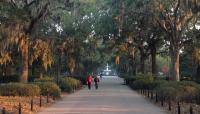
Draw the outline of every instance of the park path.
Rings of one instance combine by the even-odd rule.
[[[101,82],[100,86],[98,90],[94,90],[94,86],[91,91],[86,88],[75,93],[70,95],[64,96],[63,100],[59,101],[51,106],[51,107],[45,109],[41,112],[37,114],[166,114],[166,112],[162,110],[146,100],[141,96],[137,93],[128,88],[127,86],[123,85],[123,80],[119,78],[113,78],[115,77],[111,78],[103,78]]]

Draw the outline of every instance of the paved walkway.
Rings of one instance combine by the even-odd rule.
[[[159,108],[145,100],[142,96],[138,95],[138,94],[127,87],[127,86],[123,85],[123,80],[119,78],[104,78],[101,82],[100,87],[97,91],[96,89],[95,91],[94,86],[91,91],[86,88],[75,93],[64,97],[63,100],[56,103],[50,107],[45,109],[41,112],[38,114],[167,114]]]

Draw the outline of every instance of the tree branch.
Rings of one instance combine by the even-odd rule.
[[[24,7],[29,7],[35,3],[36,3],[36,0],[34,0],[29,3],[28,2],[27,0],[26,1],[26,6]]]
[[[180,0],[177,0],[177,3],[174,9],[174,13],[175,21],[176,23],[177,19],[178,12],[180,5]]]
[[[16,8],[17,6],[15,2],[15,0],[10,0],[10,2],[13,8]]]
[[[36,23],[47,13],[48,7],[50,3],[49,2],[45,4],[43,8],[42,8],[37,16],[32,19],[31,20],[31,21],[27,29],[26,33],[31,34],[32,31]]]
[[[190,44],[193,40],[194,39],[187,39],[189,40],[182,41],[180,45],[182,47],[186,44]]]

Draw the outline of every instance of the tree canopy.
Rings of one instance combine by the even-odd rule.
[[[109,0],[1,0],[0,5],[0,65],[7,68],[13,63],[17,63],[13,68],[20,77],[20,82],[27,82],[29,77],[35,74],[37,68],[44,74],[59,75],[64,72],[68,72],[72,75],[85,75],[90,72],[98,72],[98,68],[107,63],[111,64],[117,68],[119,75],[135,75],[140,72],[145,73],[150,72],[155,75],[162,71],[162,67],[170,67],[170,73],[167,74],[174,80],[180,81],[180,73],[183,66],[179,66],[187,60],[181,58],[183,54],[194,56],[186,56],[198,66],[196,71],[200,72],[199,57],[199,31],[196,27],[200,21],[199,15],[200,3],[196,0]],[[161,64],[156,61],[166,60],[170,60]],[[0,70],[3,75],[7,71]]]

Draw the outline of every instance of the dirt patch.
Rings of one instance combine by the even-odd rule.
[[[42,107],[40,107],[40,97],[34,97],[33,100],[33,111],[31,111],[31,101],[32,97],[14,97],[0,96],[0,108],[2,113],[3,106],[6,110],[6,113],[11,114],[18,114],[19,110],[19,103],[21,103],[22,114],[32,114],[40,111],[42,108],[50,106],[51,104],[55,102],[52,98],[49,98],[49,103],[47,103],[47,98],[46,96],[42,96],[41,99],[42,103]]]

